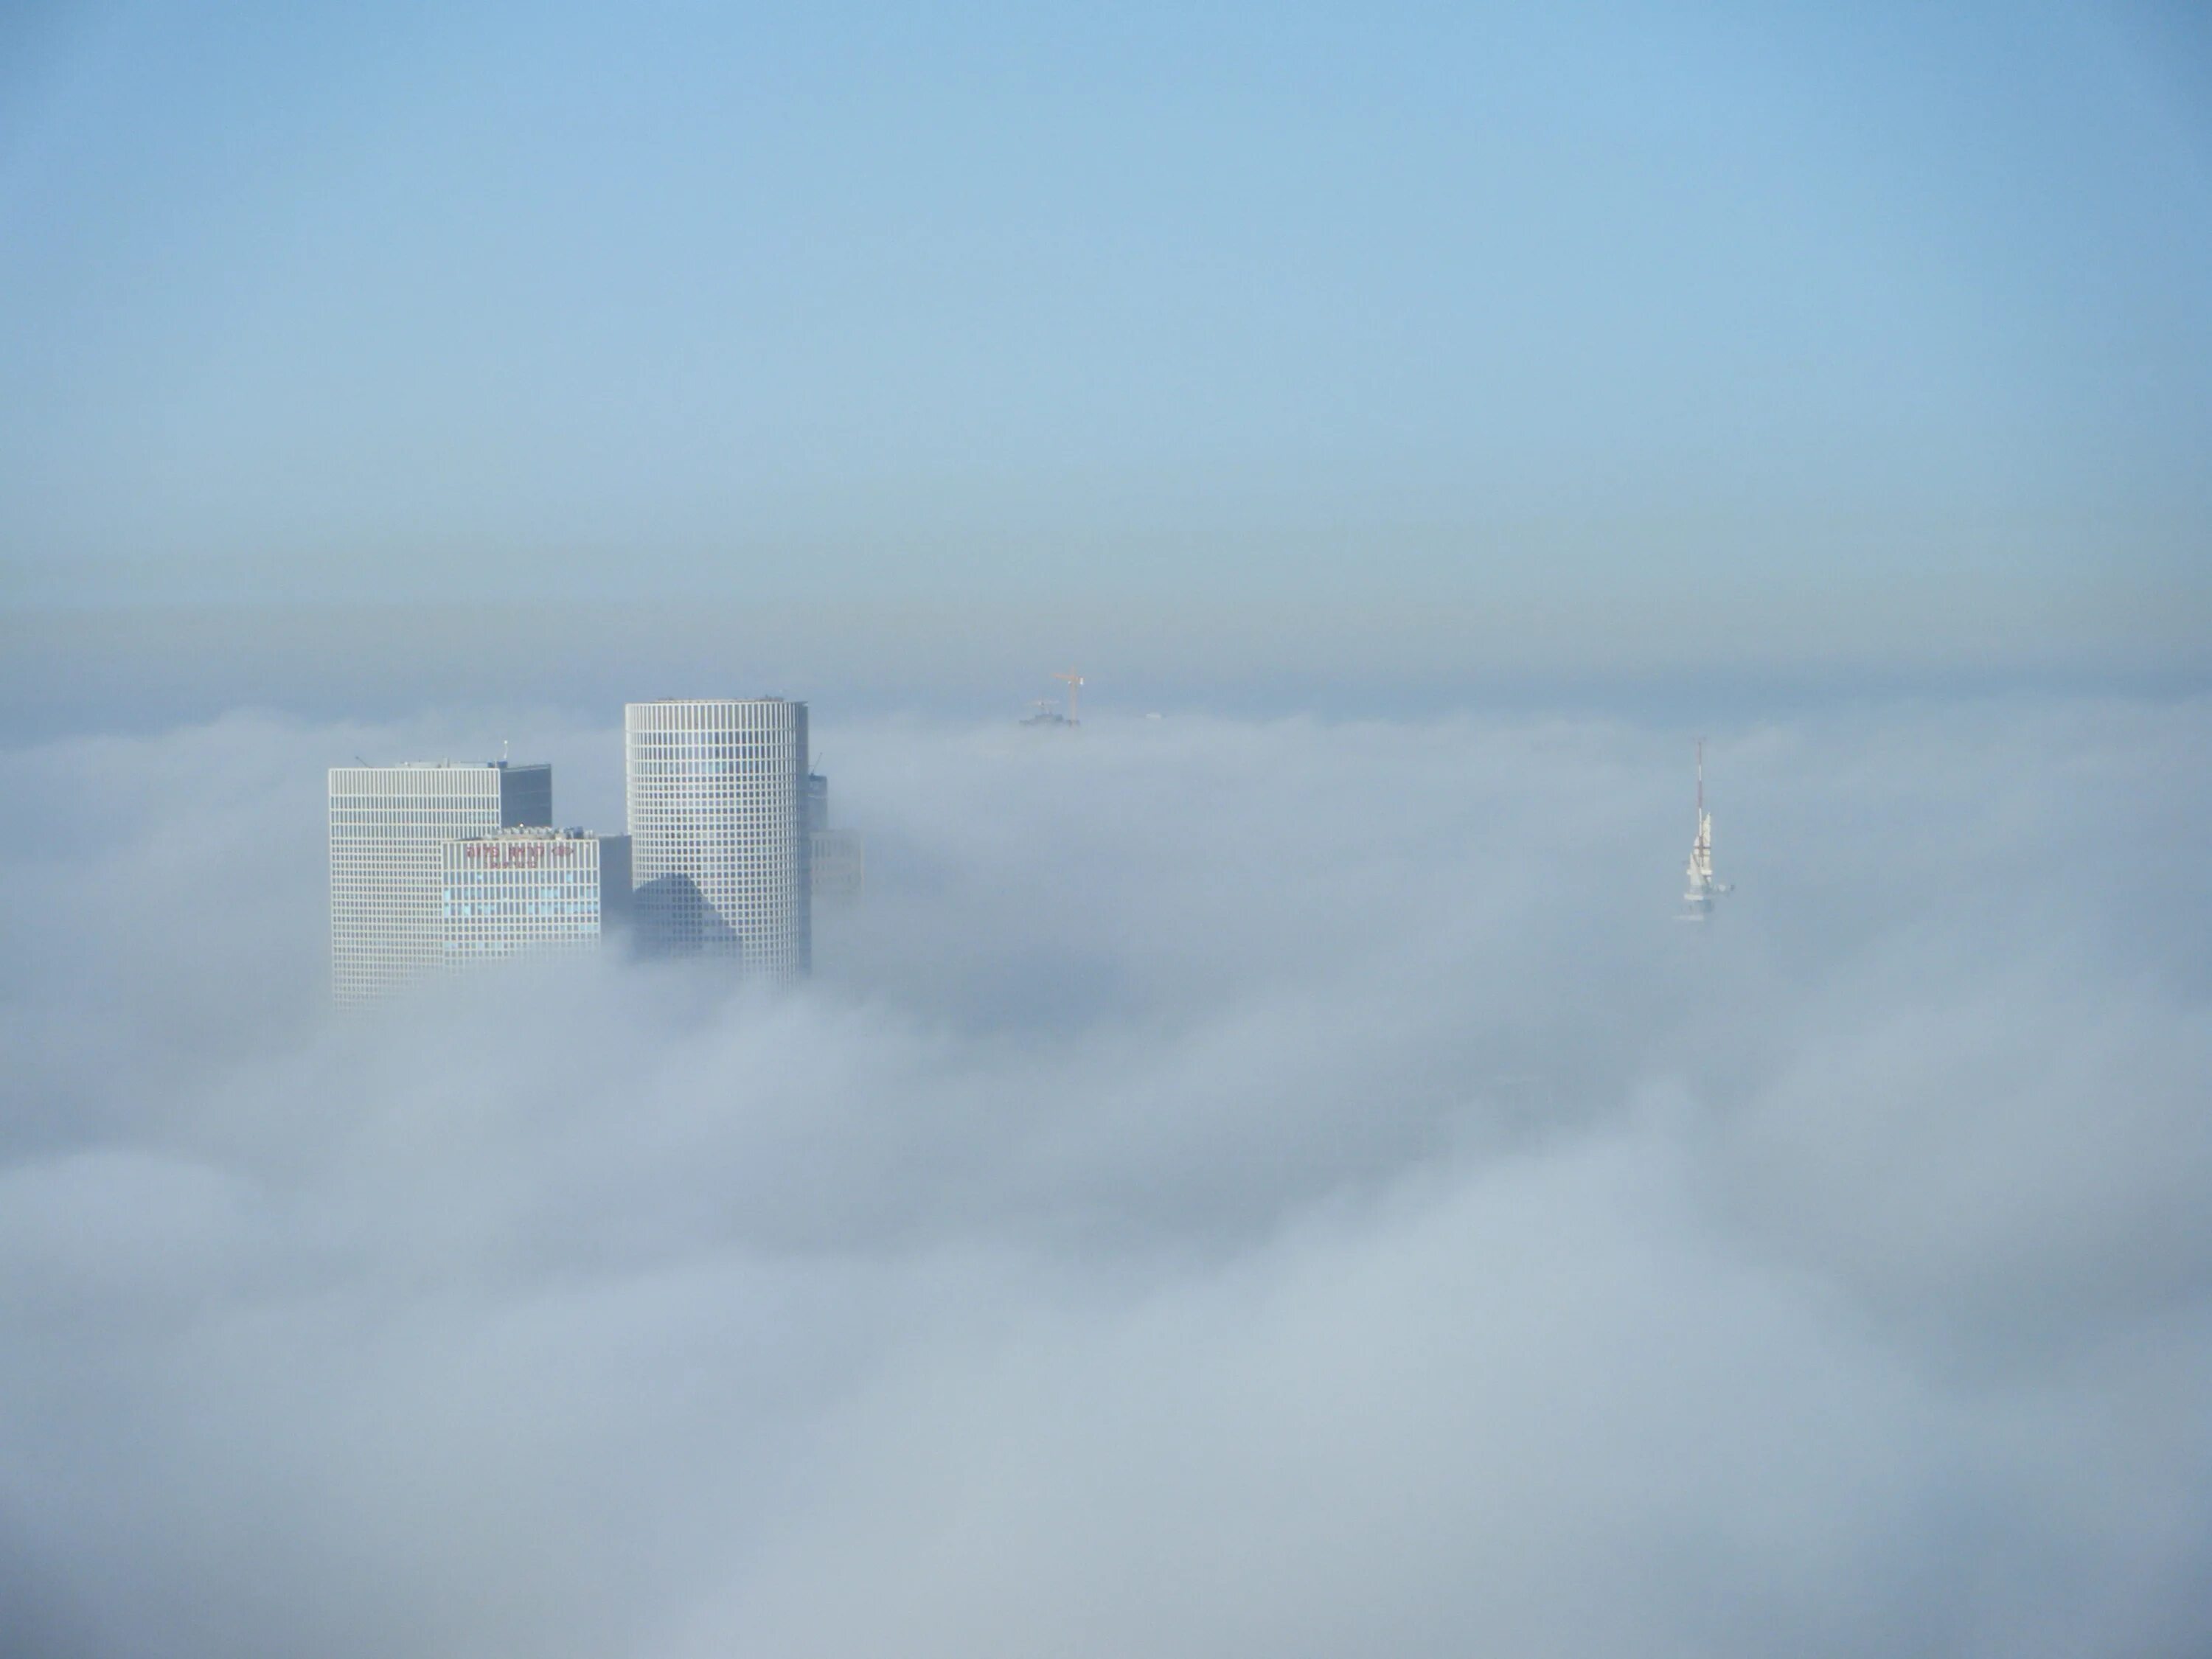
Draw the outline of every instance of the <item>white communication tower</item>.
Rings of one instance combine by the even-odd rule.
[[[1730,891],[1729,884],[1717,881],[1713,873],[1711,820],[1705,806],[1703,774],[1702,738],[1698,741],[1696,767],[1697,786],[1695,834],[1686,872],[1686,888],[1680,920],[1701,923],[1711,917],[1715,896]]]

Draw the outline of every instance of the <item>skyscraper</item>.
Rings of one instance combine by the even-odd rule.
[[[447,969],[460,969],[526,951],[596,947],[625,924],[630,913],[632,888],[629,837],[599,836],[574,829],[517,828],[441,842],[441,960]]]
[[[444,961],[441,880],[444,842],[523,825],[550,825],[552,807],[550,766],[428,763],[332,768],[328,774],[332,990],[339,1001],[358,1001],[392,989]]]
[[[779,698],[743,700],[671,700],[628,704],[625,709],[625,775],[638,928],[647,949],[730,959],[749,976],[781,981],[805,975],[811,966],[811,860],[807,816],[808,732],[806,704]]]
[[[865,866],[861,838],[856,830],[834,829],[831,824],[828,777],[814,772],[807,777],[807,826],[809,831],[811,895],[816,906],[825,908],[856,899],[863,886]]]

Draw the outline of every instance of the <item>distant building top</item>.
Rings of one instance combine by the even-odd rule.
[[[456,839],[479,839],[562,841],[605,839],[600,833],[574,826],[558,827],[522,825],[472,832],[465,832]]]
[[[482,761],[457,761],[443,759],[435,761],[419,760],[379,763],[362,761],[355,763],[352,767],[337,767],[331,770],[367,769],[398,769],[418,770],[463,769],[524,770],[544,769],[549,763],[511,763],[505,759]]]

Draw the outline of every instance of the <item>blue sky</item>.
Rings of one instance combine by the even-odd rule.
[[[1532,625],[1601,603],[1666,619],[1723,603],[1748,633],[1833,614],[1839,641],[2202,665],[2212,559],[2212,50],[2183,8],[1729,6],[568,6],[16,8],[0,38],[0,600],[15,610],[122,604],[704,601],[1146,608],[1474,609]]]

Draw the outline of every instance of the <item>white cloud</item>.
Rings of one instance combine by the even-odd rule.
[[[1671,921],[1687,825],[1683,744],[1633,725],[1552,719],[1373,725],[1103,720],[1074,738],[897,722],[824,731],[840,817],[869,833],[872,891],[858,913],[825,922],[817,982],[796,996],[732,1000],[666,969],[536,964],[347,1021],[321,1007],[320,767],[357,753],[470,752],[493,741],[451,721],[368,731],[240,717],[155,737],[60,741],[0,758],[15,838],[1,1031],[15,1104],[0,1136],[0,1542],[37,1651],[107,1654],[1601,1653],[2193,1653],[2205,1644],[2212,1549],[2212,1250],[2196,1219],[2211,1170],[2201,847],[2212,707],[2082,700],[1849,711],[1720,735],[1711,750],[1722,861],[1740,885],[1711,930]],[[562,817],[607,818],[615,734],[508,718],[517,753],[553,757]]]

